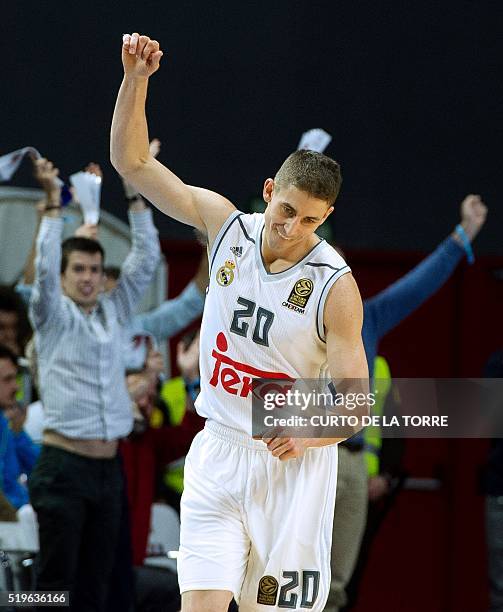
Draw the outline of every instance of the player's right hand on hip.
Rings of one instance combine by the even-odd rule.
[[[160,60],[163,54],[159,47],[159,42],[152,40],[147,36],[141,35],[137,33],[123,34],[122,54],[122,58],[125,74],[129,76],[144,78],[149,77],[158,70]]]

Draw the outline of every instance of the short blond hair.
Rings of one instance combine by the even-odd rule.
[[[290,155],[281,166],[275,177],[275,185],[280,189],[291,185],[317,198],[327,201],[329,206],[333,205],[339,193],[342,182],[342,177],[339,164],[331,158],[321,153],[308,150],[298,150]]]

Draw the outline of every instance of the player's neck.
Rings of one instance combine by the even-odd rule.
[[[293,266],[303,259],[321,240],[317,235],[313,234],[301,242],[289,248],[278,249],[274,249],[269,246],[264,232],[262,239],[261,250],[263,263],[267,271],[273,273],[279,273]]]

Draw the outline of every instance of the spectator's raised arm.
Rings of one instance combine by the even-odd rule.
[[[29,254],[27,258],[23,272],[23,283],[26,285],[33,285],[35,277],[35,268],[34,264],[36,253],[36,238],[45,209],[57,204],[59,207],[61,195],[61,188],[56,180],[60,171],[52,165],[54,164],[43,158],[39,159],[32,158],[35,178],[44,192],[44,197],[36,203],[37,219],[36,229]]]
[[[208,263],[206,251],[202,255],[198,269],[193,279],[176,298],[166,300],[158,307],[148,312],[137,315],[134,320],[135,328],[141,329],[151,334],[159,341],[171,338],[186,327],[202,314],[205,296],[204,291],[208,281]]]
[[[151,281],[160,258],[160,248],[157,230],[153,224],[152,213],[142,200],[136,200],[130,205],[129,214],[132,236],[132,248],[122,267],[120,276],[117,286],[110,294],[110,298],[115,302],[121,322],[126,322],[132,315]]]
[[[404,276],[365,302],[365,316],[370,318],[377,331],[378,339],[383,336],[397,325],[441,288],[444,283],[448,280],[463,257],[466,247],[458,230],[456,230],[445,240],[426,258]],[[487,214],[487,209],[479,196],[469,195],[463,201],[460,208],[461,216],[460,225],[463,229],[467,241],[471,243],[475,238],[484,225]]]
[[[58,172],[51,162],[43,158],[34,161],[36,173],[46,193],[46,203],[36,240],[36,253],[34,286],[30,302],[30,317],[35,328],[40,327],[51,317],[55,320],[62,315],[61,302],[60,268],[61,264],[61,239],[63,227],[63,221],[60,217],[60,191],[55,182]]]

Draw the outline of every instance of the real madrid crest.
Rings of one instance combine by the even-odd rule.
[[[229,286],[233,282],[235,274],[234,270],[236,266],[233,260],[226,260],[224,265],[217,270],[216,277],[218,284],[224,287]]]

